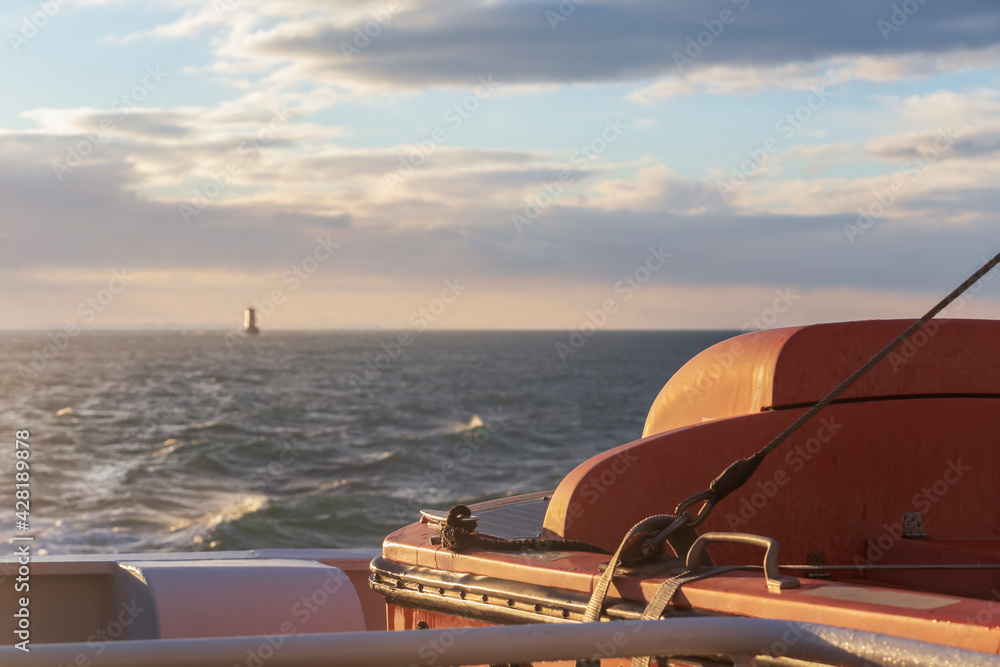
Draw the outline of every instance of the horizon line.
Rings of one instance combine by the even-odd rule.
[[[410,332],[415,335],[427,333],[498,332],[562,332],[579,330],[579,327],[557,328],[436,328],[420,331],[404,327],[398,328],[361,327],[357,328],[280,328],[261,330],[256,336],[272,333],[356,333],[379,332],[399,333]],[[155,325],[124,325],[120,327],[109,327],[80,329],[74,336],[85,333],[146,332],[195,332],[244,334],[243,329],[224,328],[217,325],[191,326]],[[592,333],[607,332],[742,332],[737,328],[635,328],[625,329],[607,328],[597,329]],[[64,332],[66,328],[58,326],[30,327],[0,327],[0,333],[31,332],[43,333]]]

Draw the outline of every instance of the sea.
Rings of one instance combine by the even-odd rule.
[[[525,332],[267,332],[252,337],[217,331],[86,331],[73,336],[49,332],[0,331],[0,499],[9,509],[0,512],[0,540],[7,543],[16,535],[33,535],[36,554],[119,553],[298,548],[378,547],[388,532],[418,519],[420,508],[438,508],[554,488],[575,466],[602,451],[639,438],[649,406],[670,376],[699,351],[738,332]],[[30,504],[27,531],[16,531],[14,499],[17,431],[27,431]]]

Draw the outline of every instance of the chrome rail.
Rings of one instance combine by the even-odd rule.
[[[622,621],[581,624],[546,624],[457,629],[200,639],[180,639],[109,642],[97,656],[92,645],[83,643],[32,645],[29,654],[10,646],[0,647],[0,664],[9,667],[49,667],[53,665],[87,664],[96,667],[198,667],[265,664],[270,667],[408,667],[415,663],[451,666],[557,660],[620,658],[648,655],[686,656],[729,655],[739,663],[753,656],[778,656],[787,659],[848,666],[905,664],[932,667],[1000,667],[1000,656],[861,631],[789,621],[746,618],[703,618],[644,621]]]

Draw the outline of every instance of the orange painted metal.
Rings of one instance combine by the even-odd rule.
[[[884,533],[870,538],[866,550],[868,556],[880,565],[909,564],[914,563],[976,565],[991,564],[1000,566],[1000,540],[952,539],[904,539],[893,542],[890,549],[882,550],[890,541]],[[873,570],[867,573],[866,580],[889,585],[969,597],[985,598],[990,601],[993,615],[1000,619],[1000,569],[963,570]]]
[[[666,383],[650,409],[643,432],[644,437],[675,428],[728,417],[758,413],[766,409],[817,402],[910,325],[913,320],[876,320],[859,322],[837,323],[755,332],[723,341],[694,357]],[[982,320],[933,320],[842,395],[841,399],[925,395],[1000,394],[1000,355],[982,353],[995,348],[1000,332],[998,322]]]
[[[1000,322],[948,321],[886,361],[847,395],[855,400],[833,404],[767,459],[747,485],[720,503],[699,531],[736,531],[768,536],[780,542],[782,564],[803,564],[819,552],[830,565],[887,565],[905,563],[1000,563],[1000,375]],[[732,461],[753,454],[806,410],[801,405],[820,398],[908,325],[906,321],[826,325],[746,335],[711,349],[691,362],[666,385],[650,414],[646,429],[655,434],[597,455],[568,474],[551,497],[542,536],[583,540],[613,551],[630,526],[649,515],[669,513],[679,501],[702,489]],[[761,572],[737,571],[684,585],[674,601],[679,606],[720,613],[811,622],[861,629],[993,653],[1000,652],[1000,571],[884,571],[859,568],[831,573],[833,580],[801,579],[801,588],[768,593]],[[434,530],[416,523],[387,537],[383,557],[393,561],[590,593],[599,577],[605,554],[569,553],[547,560],[514,553],[468,552],[456,555],[428,542]],[[609,595],[644,602],[650,599],[663,579],[617,576]],[[760,564],[764,554],[746,547],[722,545],[709,548],[716,563],[732,565]],[[903,538],[902,521],[905,512],[920,512],[929,540]],[[704,377],[723,356],[727,369],[689,401],[692,378]],[[405,612],[390,612],[390,627],[413,627]]]
[[[685,585],[675,601],[678,605],[737,615],[792,620],[859,629],[989,653],[1000,653],[1000,610],[995,602],[951,596],[922,596],[930,599],[924,601],[914,594],[874,584],[802,580],[802,588],[787,590],[775,595],[766,591],[759,574],[753,573],[740,574],[713,578]],[[823,596],[824,590],[836,589],[841,596]],[[942,605],[931,608],[912,607],[921,603]],[[653,590],[655,582],[645,582],[644,589]]]
[[[769,593],[761,572],[737,571],[684,585],[674,600],[678,606],[734,615],[794,620],[883,632],[903,637],[994,653],[1000,652],[1000,603],[995,599],[972,599],[954,595],[941,595],[904,591],[892,586],[862,580],[857,572],[853,581],[834,581],[801,579],[801,588]],[[547,561],[511,554],[500,554],[474,550],[463,554],[453,554],[452,571],[489,576],[586,592],[592,591],[600,574],[600,564],[607,561],[607,555],[573,553],[557,560]],[[392,629],[413,629],[417,620],[439,619],[429,627],[459,627],[479,625],[478,621],[428,612],[391,607],[389,624]],[[609,596],[648,602],[664,579],[659,577],[618,576],[609,591]],[[434,533],[429,527],[417,525],[393,534],[385,544],[388,549],[398,554],[399,540],[407,541],[417,538],[416,529],[423,534],[419,551],[438,552],[442,547],[430,545],[426,540]],[[816,593],[827,587],[856,591],[856,595],[825,596]],[[573,573],[572,586],[553,586],[553,579],[567,581],[565,574]],[[758,554],[748,562],[760,562]],[[915,597],[914,603],[907,600],[907,594]],[[927,597],[933,606],[926,609]],[[712,550],[715,556],[722,550]]]
[[[556,560],[546,560],[527,558],[514,552],[491,552],[479,550],[471,550],[461,553],[453,553],[442,547],[430,544],[430,538],[438,532],[424,524],[416,523],[389,534],[383,545],[383,557],[388,560],[453,572],[466,572],[574,591],[591,592],[593,584],[593,574],[600,563],[608,560],[608,555],[576,552],[567,553],[567,557]]]
[[[865,557],[866,540],[873,536],[898,533],[905,512],[921,511],[929,535],[938,538],[1000,539],[1000,460],[994,447],[1000,440],[999,399],[921,399],[835,404],[765,460],[749,483],[721,502],[701,528],[702,532],[721,530],[746,532],[773,537],[781,543],[782,562],[807,563],[809,553],[824,552],[827,563],[851,565]],[[588,461],[570,473],[555,491],[544,524],[550,535],[582,540],[613,550],[628,527],[649,515],[670,512],[677,502],[704,488],[726,465],[759,449],[803,412],[804,408],[732,418],[667,432],[613,449]]]
[[[421,610],[416,610],[390,604],[386,606],[390,630],[412,630],[418,627],[430,629],[455,629],[454,635],[444,635],[443,641],[429,642],[418,651],[418,656],[422,661],[417,664],[434,665],[447,652],[447,648],[455,641],[461,641],[462,629],[487,626],[488,624],[474,620]],[[602,657],[601,667],[630,667],[632,659],[617,659],[613,657],[616,649],[614,645],[602,646],[595,643],[594,654]],[[522,667],[574,667],[576,661],[543,661],[519,666]],[[471,667],[489,667],[483,665]]]

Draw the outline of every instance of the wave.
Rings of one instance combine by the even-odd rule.
[[[257,512],[265,508],[269,505],[269,500],[268,496],[259,494],[253,494],[242,497],[235,501],[225,506],[220,510],[210,515],[207,525],[209,529],[214,529],[224,523],[232,523],[246,516]]]
[[[474,414],[468,422],[452,422],[445,427],[439,433],[447,435],[453,435],[463,433],[484,427],[484,423],[478,415]]]
[[[324,483],[321,484],[313,488],[313,492],[320,492],[334,490],[346,486],[354,484],[359,484],[363,482],[362,478],[355,477],[353,478],[345,478]]]
[[[605,334],[606,348],[588,346],[588,366],[561,364],[551,345],[552,333],[428,333],[396,363],[403,374],[382,374],[361,397],[337,379],[356,372],[368,349],[382,340],[382,333],[276,333],[249,348],[228,349],[220,333],[93,333],[74,345],[74,375],[45,374],[6,404],[9,419],[21,428],[35,427],[49,444],[44,461],[50,470],[38,520],[46,532],[45,546],[51,553],[176,551],[283,546],[375,546],[401,521],[415,520],[415,510],[399,518],[396,506],[419,494],[424,505],[446,508],[463,499],[484,499],[514,492],[552,488],[575,463],[615,444],[631,441],[642,424],[642,409],[686,358],[723,338],[724,334]],[[28,364],[41,339],[33,334],[0,332],[9,361]],[[499,405],[518,418],[484,442],[487,412]],[[143,359],[142,373],[122,374],[123,363]],[[475,460],[463,460],[468,450],[460,444],[474,445]],[[449,461],[463,466],[439,478]],[[44,523],[44,515],[65,523]],[[10,534],[0,527],[0,543]]]
[[[163,442],[160,449],[153,451],[150,455],[151,458],[161,458],[171,454],[177,450],[190,445],[194,443],[188,441],[184,441],[174,438],[169,438]]]
[[[170,522],[169,532],[191,535],[190,541],[196,545],[207,544],[210,548],[216,544],[215,537],[228,525],[268,507],[270,500],[267,495],[255,494],[237,496],[230,496],[230,502],[223,505],[220,509],[214,510],[196,518]]]

